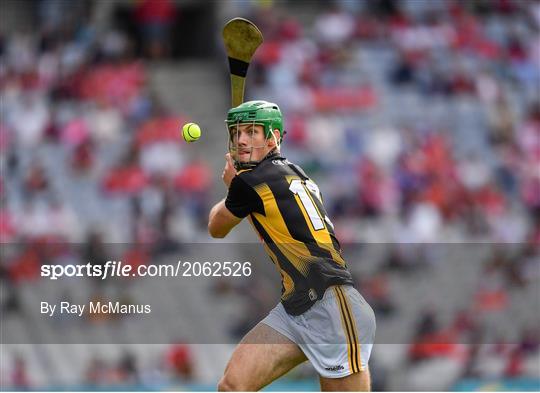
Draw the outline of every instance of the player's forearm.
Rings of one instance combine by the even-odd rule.
[[[222,200],[215,204],[210,211],[209,216],[208,226],[208,230],[211,236],[215,238],[222,238],[226,236],[229,232],[231,228],[227,226],[223,225],[222,220],[219,220],[220,213],[224,209],[226,209],[225,204],[225,199]]]
[[[215,218],[217,213],[222,206],[225,206],[225,198],[223,198],[223,199],[216,203],[211,209],[209,215],[209,225]]]
[[[241,222],[242,218],[236,216],[226,207],[225,200],[222,200],[215,205],[211,210],[209,216],[208,230],[211,236],[217,238],[222,238],[226,236],[235,226]]]

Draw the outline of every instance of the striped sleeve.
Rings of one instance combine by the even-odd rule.
[[[231,183],[225,203],[226,208],[234,215],[239,218],[244,218],[252,212],[256,212],[264,214],[264,210],[262,202],[257,193],[239,176],[235,176],[231,182]]]

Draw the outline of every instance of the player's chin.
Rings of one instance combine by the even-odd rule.
[[[251,154],[248,152],[243,152],[245,153],[240,152],[239,154],[238,152],[238,161],[244,163],[249,162],[251,157]]]

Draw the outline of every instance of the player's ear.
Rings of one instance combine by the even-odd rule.
[[[274,147],[278,145],[279,143],[280,137],[280,133],[279,129],[274,129],[273,132],[273,137],[269,138],[269,147]]]

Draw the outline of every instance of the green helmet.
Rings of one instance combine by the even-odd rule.
[[[279,143],[281,143],[284,134],[283,127],[283,119],[282,114],[279,108],[276,104],[266,101],[259,100],[255,101],[249,101],[229,110],[226,121],[228,130],[233,125],[245,123],[253,123],[262,125],[264,128],[266,138],[270,138],[273,134],[273,130],[278,129],[280,134],[280,138]]]

